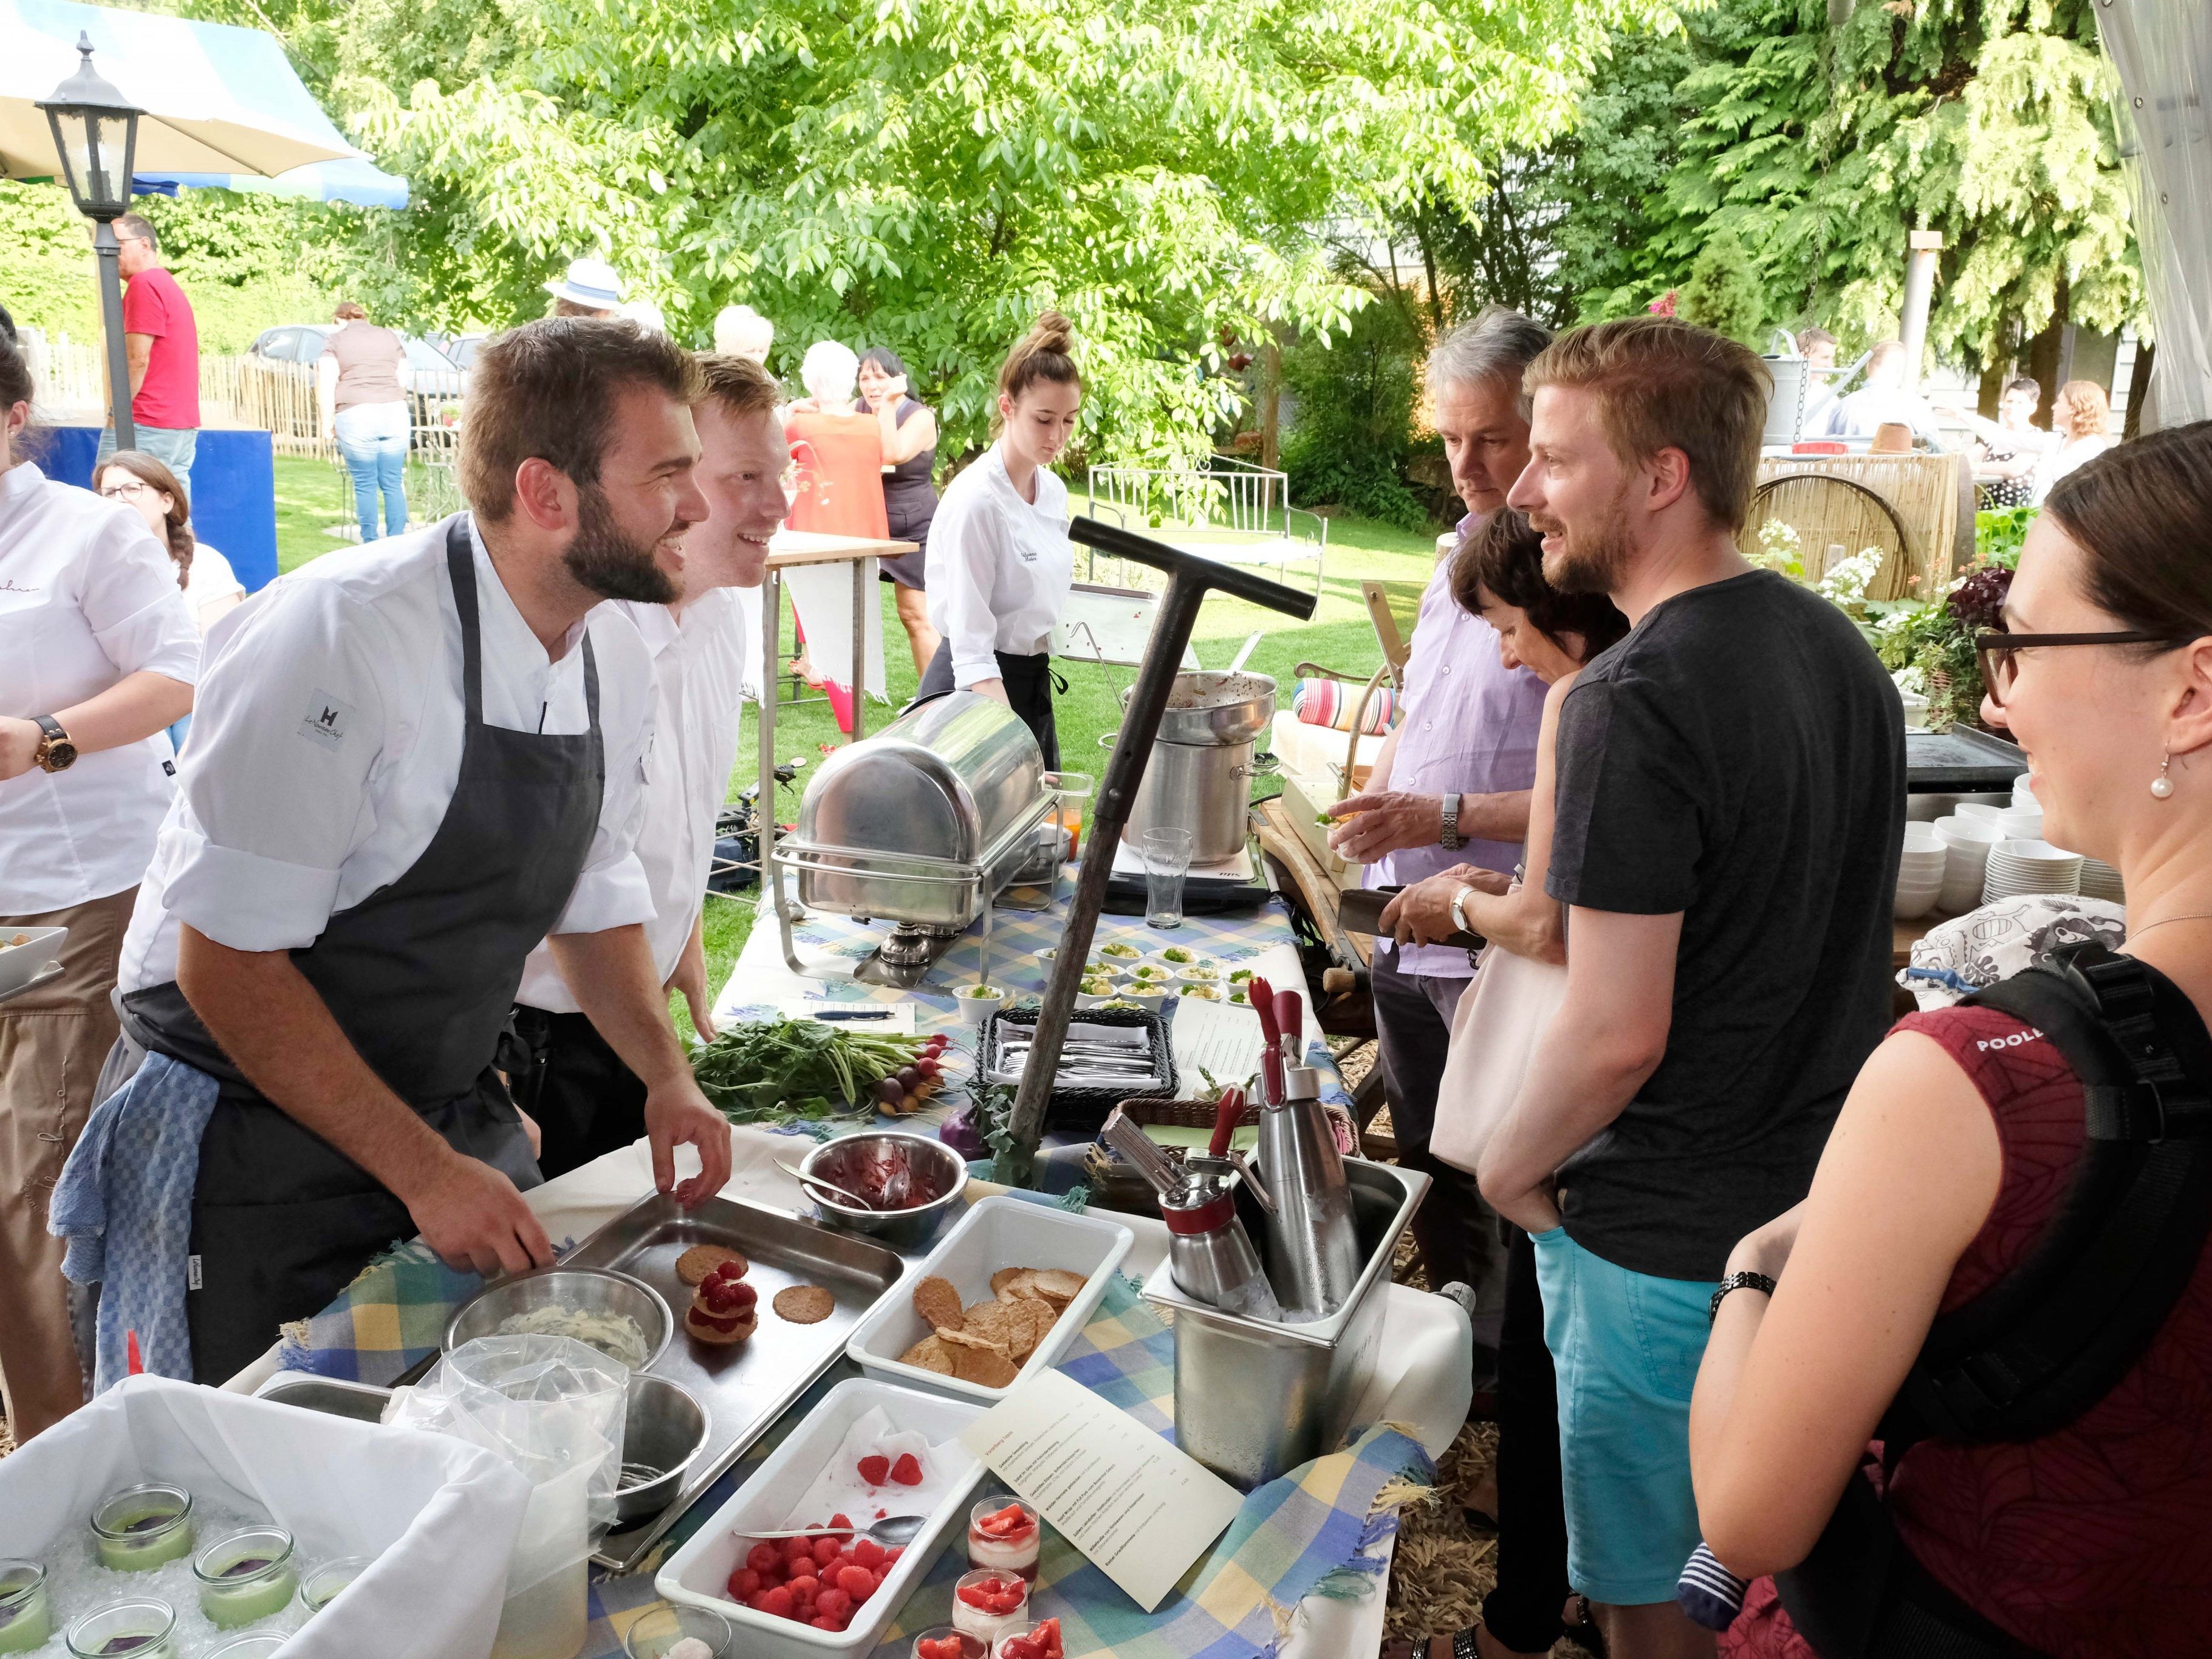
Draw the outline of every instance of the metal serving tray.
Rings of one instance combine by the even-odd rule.
[[[1943,733],[1906,732],[1907,793],[1947,793],[2002,792],[2009,793],[2014,776],[2028,769],[2022,750],[2005,738],[1970,727],[1954,726]]]
[[[621,1572],[631,1571],[670,1527],[842,1352],[854,1328],[878,1299],[895,1287],[910,1269],[908,1259],[872,1240],[833,1230],[778,1210],[717,1197],[687,1214],[668,1196],[654,1194],[596,1231],[561,1264],[612,1268],[631,1274],[660,1291],[680,1322],[693,1295],[675,1273],[679,1255],[696,1243],[722,1244],[743,1253],[750,1265],[747,1277],[760,1294],[758,1327],[749,1341],[727,1349],[698,1343],[681,1332],[648,1370],[688,1388],[707,1408],[708,1436],[670,1507],[644,1523],[607,1534],[593,1559]],[[815,1284],[832,1291],[836,1305],[829,1317],[811,1326],[778,1318],[769,1305],[778,1291],[799,1284]]]

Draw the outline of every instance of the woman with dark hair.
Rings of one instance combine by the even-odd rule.
[[[125,927],[173,794],[173,752],[162,730],[191,709],[201,648],[167,551],[136,514],[45,476],[25,452],[33,381],[15,345],[0,341],[0,951],[18,937],[62,927],[66,935],[17,947],[59,962],[61,972],[0,1006],[0,1391],[10,1429],[20,1443],[76,1408],[83,1395],[61,1268],[62,1242],[46,1233],[46,1197],[85,1121],[102,1063],[118,1027],[110,1002]]]
[[[1692,1404],[1689,1447],[1702,1531],[1711,1553],[1752,1587],[1723,1649],[1762,1659],[1875,1659],[1903,1652],[2150,1658],[2204,1651],[2212,1620],[2212,1271],[2199,1179],[2172,1176],[2179,1200],[2104,1180],[2167,1154],[2196,1152],[2212,1075],[2212,422],[2198,422],[2116,447],[2059,481],[2029,532],[1997,632],[1982,635],[1985,718],[2022,745],[2051,841],[2117,866],[2126,882],[2129,939],[2118,955],[2085,945],[2060,977],[2033,969],[1957,1006],[1906,1017],[1866,1062],[1842,1108],[1805,1200],[1742,1240],[1727,1265]],[[2098,1263],[2085,1316],[2009,1324],[2053,1305],[2035,1276],[2054,1259]],[[1990,1329],[2033,1332],[2033,1343],[1990,1348]],[[2005,1417],[2021,1397],[2039,1407],[2037,1418]],[[2091,1096],[2077,1063],[2106,1073]],[[1881,1481],[1868,1461],[1880,1425]]]
[[[1067,487],[1050,469],[1073,435],[1083,391],[1070,322],[1060,312],[1046,311],[1005,360],[999,374],[995,443],[951,483],[940,503],[927,562],[930,619],[943,637],[921,679],[916,703],[968,689],[1007,703],[1036,736],[1048,769],[1058,769],[1059,754],[1048,658],[1050,635],[1072,587],[1073,556],[1067,527]]]
[[[932,482],[939,432],[933,412],[909,394],[906,367],[896,351],[877,346],[860,355],[856,381],[862,403],[879,420],[884,458],[884,490],[890,537],[918,543],[917,551],[878,562],[880,579],[893,583],[898,617],[908,635],[917,677],[925,673],[940,641],[929,620],[925,588],[928,537],[939,501]]]
[[[1401,943],[1438,944],[1455,932],[1474,933],[1488,941],[1480,963],[1488,965],[1492,950],[1556,964],[1566,957],[1562,907],[1544,892],[1553,829],[1558,712],[1577,672],[1628,633],[1628,621],[1605,595],[1560,592],[1543,575],[1541,538],[1516,510],[1493,512],[1455,556],[1451,590],[1460,605],[1491,623],[1507,666],[1525,665],[1547,684],[1522,868],[1511,880],[1474,865],[1461,865],[1407,888],[1383,912],[1382,922]],[[1484,1603],[1481,1626],[1431,1643],[1435,1659],[1504,1659],[1548,1651],[1568,1604],[1578,1604],[1577,1638],[1594,1641],[1587,1603],[1573,1595],[1567,1576],[1555,1373],[1545,1339],[1534,1248],[1522,1230],[1502,1222],[1508,1249],[1498,1363],[1497,1585]],[[1475,990],[1461,1000],[1439,1091],[1432,1152],[1471,1171],[1476,1161],[1452,1121],[1467,1092],[1468,1068],[1486,1060],[1463,1036],[1483,1006],[1481,972]]]

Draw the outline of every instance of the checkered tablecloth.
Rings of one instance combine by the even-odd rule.
[[[1258,1659],[1279,1643],[1279,1620],[1310,1594],[1355,1597],[1381,1593],[1379,1546],[1395,1531],[1397,1506],[1434,1474],[1419,1444],[1392,1427],[1375,1425],[1340,1452],[1316,1460],[1249,1495],[1234,1522],[1166,1601],[1149,1615],[1048,1525],[1031,1604],[1035,1618],[1059,1617],[1069,1659],[1109,1653],[1120,1659]],[[1172,1440],[1174,1340],[1131,1282],[1113,1285],[1057,1368]],[[869,1659],[908,1659],[914,1634],[950,1619],[952,1587],[967,1565],[963,1543],[956,1537],[898,1613]],[[647,1572],[593,1583],[591,1627],[580,1659],[620,1659],[623,1632],[641,1613],[659,1604]],[[686,1518],[678,1537],[687,1537],[711,1517],[787,1427],[845,1370],[841,1367],[781,1419],[776,1434],[757,1446]]]

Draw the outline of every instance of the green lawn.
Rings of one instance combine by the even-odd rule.
[[[1244,602],[1217,596],[1203,610],[1194,646],[1204,665],[1224,668],[1253,630],[1265,633],[1247,665],[1288,684],[1296,664],[1310,660],[1364,677],[1380,665],[1381,654],[1358,588],[1361,579],[1425,582],[1432,568],[1433,538],[1355,519],[1333,519],[1322,601],[1312,621],[1302,623]],[[350,543],[328,535],[329,527],[351,522],[350,492],[337,468],[324,463],[280,457],[276,465],[280,568],[286,570]],[[1064,767],[1098,774],[1106,758],[1099,741],[1115,728],[1118,698],[1134,671],[1063,662],[1071,690],[1057,703]],[[843,742],[825,702],[808,702],[778,709],[777,750],[783,760],[803,757],[808,764],[794,787],[781,790],[777,820],[787,823],[794,817],[805,781],[825,747]],[[752,929],[752,903],[715,896],[709,898],[706,930],[710,984],[720,985]],[[916,678],[886,585],[880,585],[890,705],[871,707],[870,725],[878,730],[915,690]],[[729,788],[732,799],[757,776],[757,738],[749,721]],[[787,612],[782,661],[794,653]],[[794,695],[787,676],[780,684],[780,698]],[[421,498],[410,468],[410,502]]]

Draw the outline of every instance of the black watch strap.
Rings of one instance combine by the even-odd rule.
[[[1720,1281],[1709,1303],[1709,1324],[1716,1321],[1722,1301],[1734,1291],[1747,1288],[1755,1289],[1771,1297],[1777,1287],[1777,1282],[1771,1276],[1758,1272],[1744,1271],[1729,1274]]]
[[[67,732],[54,717],[49,714],[40,714],[31,717],[33,723],[39,726],[50,741],[69,742]]]

